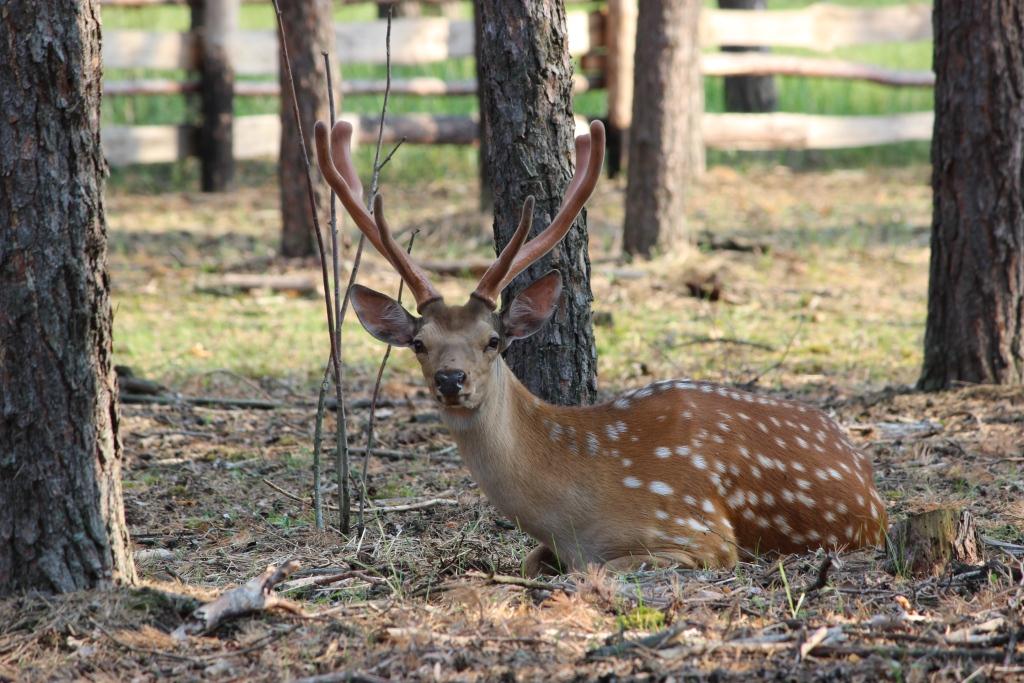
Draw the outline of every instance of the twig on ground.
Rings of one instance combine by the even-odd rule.
[[[681,347],[705,344],[729,344],[733,345],[746,346],[770,352],[775,351],[775,347],[771,345],[760,342],[731,337],[720,337],[698,336],[687,339],[676,346]]]
[[[136,646],[122,641],[95,620],[90,619],[91,624],[107,638],[119,647],[128,651],[146,655],[163,657],[177,661],[195,663],[201,660],[201,657],[187,656],[161,650]]]
[[[425,453],[413,453],[391,449],[384,449],[376,448],[372,449],[372,455],[376,457],[382,457],[391,460],[413,459],[422,457],[427,459],[446,456],[456,452],[457,447],[452,445],[433,451]],[[351,454],[365,455],[368,450],[364,447],[351,448]]]
[[[401,504],[381,506],[366,508],[367,512],[376,513],[399,512],[422,510],[439,506],[458,506],[458,500],[443,498],[431,498],[424,500]],[[264,478],[262,480],[266,485],[282,495],[294,501],[307,505],[312,504],[309,500],[302,497],[281,487],[268,479]],[[334,510],[337,508],[330,504],[325,504],[327,509]],[[358,512],[358,509],[352,511]]]
[[[276,401],[222,397],[159,396],[131,394],[120,394],[119,401],[123,404],[147,404],[166,405],[187,404],[201,406],[212,406],[222,408],[257,409],[270,410],[285,407],[283,403]]]
[[[182,640],[193,634],[210,632],[225,621],[244,614],[273,609],[281,609],[302,617],[307,616],[301,606],[274,593],[274,587],[286,579],[289,575],[301,566],[297,561],[292,560],[278,567],[271,565],[262,573],[240,586],[225,592],[214,600],[203,605],[194,611],[188,620],[176,629],[172,634],[175,639]]]
[[[315,235],[319,253],[330,344],[331,362],[333,366],[335,383],[340,393],[341,381],[341,371],[339,351],[335,334],[334,314],[325,246],[319,222],[313,179],[296,91],[279,0],[273,0],[277,21],[281,53],[289,86],[293,111],[306,173],[308,196]],[[348,534],[349,530],[347,476],[339,484],[339,491],[342,501],[339,526],[343,534]],[[339,395],[339,418],[343,403]]]
[[[356,671],[339,671],[330,673],[295,679],[293,683],[389,683],[390,679],[384,678],[370,674]]]
[[[550,590],[570,590],[570,586],[563,583],[559,583],[540,581],[512,575],[495,574],[471,571],[464,575],[468,577],[482,578],[492,583],[502,585],[511,585],[529,589]]]

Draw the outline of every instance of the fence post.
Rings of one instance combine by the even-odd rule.
[[[605,42],[607,51],[606,71],[605,75],[608,98],[607,156],[609,177],[616,177],[624,164],[628,142],[628,131],[631,123],[632,111],[634,58],[638,7],[637,0],[608,0]]]
[[[724,79],[725,112],[744,112],[759,113],[776,111],[778,98],[774,77],[770,76],[729,76]],[[761,11],[766,10],[766,0],[718,0],[719,9]],[[768,47],[726,46],[721,46],[722,52],[771,52]]]
[[[198,26],[197,36],[201,85],[200,90],[200,110],[201,120],[198,152],[201,163],[201,189],[205,192],[219,192],[227,190],[232,185],[234,175],[233,132],[234,65],[231,47],[237,27],[240,0],[192,0],[193,24]]]

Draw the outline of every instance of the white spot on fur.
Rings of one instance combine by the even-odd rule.
[[[651,492],[663,496],[667,496],[672,494],[673,490],[671,486],[661,481],[652,481],[648,487]]]
[[[711,531],[709,527],[692,518],[688,518],[686,522],[689,527],[695,531],[700,532],[706,532]]]
[[[642,486],[642,482],[634,476],[629,476],[623,479],[623,484],[628,488],[638,488]]]
[[[775,515],[772,520],[778,530],[784,533],[791,533],[792,529],[789,524],[786,518],[782,515]]]
[[[671,456],[671,451],[668,447],[660,446],[654,449],[654,455],[659,458],[667,458]]]

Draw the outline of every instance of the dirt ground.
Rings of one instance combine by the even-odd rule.
[[[189,405],[122,405],[121,435],[126,452],[125,505],[141,581],[138,587],[60,596],[28,595],[0,602],[0,680],[285,680],[346,681],[637,680],[1024,681],[1024,388],[966,387],[933,395],[914,392],[927,278],[928,193],[923,169],[793,174],[780,168],[748,174],[715,168],[691,201],[690,226],[716,236],[686,256],[668,255],[646,265],[615,262],[623,187],[609,182],[590,209],[602,390],[607,393],[682,373],[730,383],[754,382],[760,392],[805,400],[832,412],[874,462],[877,482],[893,519],[943,506],[969,510],[985,539],[989,564],[920,579],[889,572],[886,550],[751,559],[728,571],[665,570],[613,576],[596,568],[585,574],[524,581],[519,567],[532,541],[493,510],[461,464],[408,359],[397,353],[383,387],[367,481],[371,508],[430,505],[407,511],[368,511],[362,529],[346,538],[336,533],[337,508],[327,510],[328,532],[314,529],[310,499],[315,390],[325,353],[319,300],[260,292],[223,296],[200,292],[210,278],[239,269],[314,274],[309,263],[269,261],[275,216],[273,190],[247,190],[216,200],[186,195],[110,196],[110,218],[118,361],[184,395],[226,396],[275,402],[269,410]],[[420,253],[437,254],[461,234],[445,259],[486,255],[486,233],[466,190],[445,184],[415,189],[424,200],[397,217],[424,227]],[[170,635],[198,604],[292,559],[302,565],[280,588],[306,615],[278,611],[235,619],[207,634],[180,640]],[[353,325],[346,329],[352,445],[364,446],[372,379],[382,350]],[[257,327],[236,338],[220,327],[216,345],[189,316],[291,320],[280,329]],[[395,279],[371,257],[363,281],[382,287]],[[467,292],[471,281],[443,277],[442,292]],[[717,302],[691,296],[694,282],[720,291]],[[720,248],[725,237],[758,247],[754,252]],[[300,346],[288,329],[320,335]],[[161,345],[168,338],[182,350],[174,356]]]

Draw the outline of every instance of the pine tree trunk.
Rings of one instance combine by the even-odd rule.
[[[1014,384],[1024,383],[1024,9],[1020,0],[979,0],[967,3],[956,0],[937,0],[934,6],[935,123],[932,146],[933,216],[929,294],[923,365],[919,386],[927,391],[948,387],[956,382]]]
[[[280,3],[282,22],[286,35],[307,152],[310,158],[321,225],[325,225],[329,208],[329,188],[322,179],[315,162],[312,131],[316,120],[327,120],[329,115],[326,79],[322,55],[323,50],[333,55],[333,29],[330,0],[289,0]],[[279,177],[282,219],[281,254],[288,257],[306,257],[316,253],[313,221],[309,207],[305,160],[301,151],[288,78],[282,59],[280,73],[282,130],[279,163]]]
[[[100,0],[54,0],[38,3],[7,3],[0,15],[0,94],[0,146],[6,151],[0,155],[0,245],[0,595],[28,590],[69,591],[108,585],[112,581],[132,582],[135,577],[123,511],[121,491],[122,448],[117,435],[118,414],[111,356],[111,315],[106,268],[106,236],[102,196],[106,167],[100,144]]]
[[[641,0],[639,5],[632,124],[630,131],[628,181],[623,247],[626,253],[648,257],[658,245],[663,249],[684,248],[688,241],[684,217],[685,193],[689,182],[703,173],[705,160],[701,126],[704,98],[700,68],[698,39],[700,0]]]
[[[771,112],[776,110],[778,98],[774,77],[770,76],[732,76],[724,78],[725,111],[730,112],[753,113]],[[748,10],[765,10],[767,0],[718,0],[718,8],[723,9]],[[769,52],[769,48],[731,46],[722,46],[722,52]]]
[[[526,4],[501,0],[478,0],[483,39],[481,48],[483,101],[489,126],[486,145],[495,205],[494,231],[497,250],[504,248],[514,232],[524,200],[531,194],[536,197],[534,235],[548,225],[556,213],[573,172],[574,124],[572,105],[572,65],[569,58],[565,11],[561,0],[538,0]],[[532,391],[549,401],[561,404],[590,404],[596,395],[596,352],[590,315],[592,298],[585,215],[580,217],[557,248],[518,277],[506,291],[505,301],[552,267],[561,271],[564,283],[563,298],[553,319],[535,335],[512,345],[505,357],[512,370]]]

